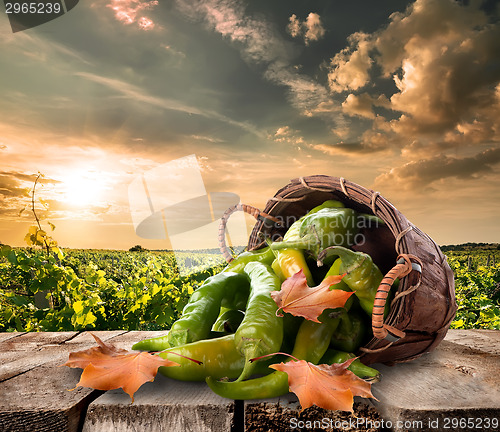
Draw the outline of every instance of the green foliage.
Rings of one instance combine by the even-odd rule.
[[[42,247],[48,254],[52,253],[60,259],[63,259],[63,252],[58,246],[57,242],[42,228],[42,218],[39,216],[37,208],[37,202],[41,204],[43,209],[48,210],[48,203],[42,198],[36,199],[36,187],[40,180],[44,178],[44,174],[38,173],[34,181],[33,189],[26,191],[26,195],[31,197],[30,203],[20,210],[19,215],[21,215],[28,207],[33,214],[35,221],[35,225],[31,226],[24,239],[29,246]],[[55,229],[55,225],[49,221],[45,221],[53,232]]]
[[[194,289],[208,277],[221,269],[221,263],[210,254],[194,254],[152,253],[138,245],[131,248],[131,252],[72,250],[64,254],[56,242],[42,227],[43,218],[39,213],[37,203],[48,209],[47,203],[41,198],[36,199],[36,187],[43,175],[38,172],[31,191],[26,191],[31,201],[20,212],[28,209],[32,212],[35,222],[26,235],[25,240],[30,247],[14,249],[7,245],[0,245],[0,331],[35,331],[112,330],[116,329],[135,330],[155,330],[169,328],[178,317]],[[56,225],[45,221],[53,232]],[[213,266],[212,270],[206,270],[207,264]],[[186,276],[180,277],[178,268]],[[197,271],[195,265],[203,265]]]
[[[174,253],[169,251],[157,252],[148,251],[66,250],[62,258],[54,251],[30,248],[12,248],[6,245],[0,245],[0,331],[62,331],[85,330],[157,330],[168,329],[179,316],[191,293],[208,277],[220,271],[224,267],[219,255],[210,251]],[[449,250],[446,256],[455,275],[455,286],[458,309],[452,328],[479,328],[500,329],[500,252],[495,247],[460,250]]]
[[[136,245],[130,248],[129,247],[129,252],[143,252],[148,250],[144,248],[140,245]]]
[[[455,318],[450,328],[465,329],[477,328],[482,329],[500,329],[500,254],[495,246],[489,249],[485,248],[451,251],[447,253],[448,261],[455,275],[455,289],[457,300],[458,310]]]
[[[209,276],[221,270],[221,266],[180,277],[174,253],[168,252],[134,252],[83,250],[68,250],[61,261],[57,255],[47,253],[45,250],[15,249],[3,245],[0,250],[0,331],[44,331],[105,330],[123,329],[128,330],[153,330],[168,329],[179,316],[193,290]],[[46,298],[47,302],[37,302],[37,295]],[[203,258],[192,254],[190,260]]]

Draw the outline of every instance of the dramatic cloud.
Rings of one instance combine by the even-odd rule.
[[[376,178],[375,183],[377,186],[388,187],[396,184],[401,188],[414,191],[426,191],[432,183],[438,180],[452,177],[469,180],[475,178],[479,178],[484,175],[489,173],[493,173],[493,166],[500,164],[500,148],[492,148],[470,157],[460,158],[450,157],[442,154],[426,159],[410,162],[400,167],[394,168],[387,173]]]
[[[325,30],[321,22],[321,18],[318,14],[311,12],[307,17],[305,21],[301,22],[294,13],[289,19],[289,23],[287,27],[287,30],[292,37],[303,37],[306,45],[308,45],[312,41],[317,41],[322,38],[325,34]]]
[[[299,37],[302,33],[302,27],[303,23],[299,20],[295,14],[291,14],[293,15],[289,18],[289,23],[287,26],[287,30],[289,34],[293,37]]]
[[[20,186],[20,182],[10,173],[1,172],[0,175],[0,195],[7,197],[21,197],[26,196],[26,189]]]
[[[298,131],[292,129],[288,126],[283,126],[278,129],[270,138],[277,142],[283,142],[292,144],[300,148],[305,144],[304,137],[300,135]]]
[[[331,61],[331,69],[328,75],[328,79],[330,88],[333,92],[341,92],[349,90],[357,90],[363,87],[369,82],[370,76],[369,71],[372,65],[373,61],[370,55],[373,48],[373,42],[370,36],[362,32],[358,32],[353,34],[348,38],[349,46],[335,55]]]
[[[326,87],[308,76],[300,73],[291,65],[292,49],[282,37],[273,25],[261,17],[255,17],[246,14],[245,6],[241,1],[219,0],[178,0],[177,5],[184,14],[192,19],[202,19],[208,24],[209,28],[227,38],[239,48],[242,56],[248,63],[265,65],[264,77],[273,83],[288,88],[290,101],[303,115],[311,116],[320,104],[334,104]],[[304,24],[306,29],[304,35],[309,40],[314,40],[324,33],[317,14],[310,14]],[[331,110],[326,114],[330,121],[341,124],[343,120],[338,107],[335,111]]]
[[[157,0],[150,1],[132,0],[111,0],[111,3],[106,6],[110,8],[114,11],[116,19],[128,25],[135,23],[138,27],[144,30],[150,30],[154,28],[155,24],[152,19],[144,15],[144,11],[150,10],[159,4]]]
[[[343,112],[347,114],[352,116],[354,115],[374,119],[375,115],[373,111],[374,100],[369,94],[365,93],[358,96],[351,93],[342,104],[342,108]]]
[[[484,134],[492,130],[498,131],[500,119],[496,112],[493,116],[487,109],[498,102],[498,84],[500,80],[500,68],[497,63],[500,50],[500,26],[494,22],[489,22],[487,15],[479,9],[477,1],[466,5],[450,0],[417,0],[403,13],[394,13],[388,26],[372,34],[356,33],[349,37],[349,46],[332,58],[329,74],[329,85],[332,92],[363,91],[373,79],[393,79],[396,89],[390,97],[390,109],[400,115],[391,122],[394,132],[406,138],[417,134],[429,136],[447,133],[462,135],[473,129],[476,134]],[[357,95],[357,102],[365,101],[361,112],[356,107],[355,100],[346,100],[344,112],[356,115],[366,115],[370,111],[367,106],[368,98],[362,93]],[[500,138],[498,134],[494,136],[489,136],[496,140]]]

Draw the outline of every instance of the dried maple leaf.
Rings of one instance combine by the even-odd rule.
[[[284,281],[280,291],[271,292],[272,297],[278,306],[277,315],[280,310],[287,312],[295,316],[300,316],[312,321],[319,322],[318,317],[325,309],[343,307],[347,299],[354,293],[341,290],[329,290],[330,286],[337,283],[342,279],[343,275],[337,276],[330,276],[326,278],[316,287],[309,287],[305,276],[303,270],[301,270]]]
[[[296,394],[301,405],[301,413],[304,409],[314,405],[329,410],[340,410],[353,412],[353,396],[360,396],[366,398],[374,398],[371,392],[371,384],[363,380],[347,369],[354,359],[350,359],[343,363],[328,365],[317,365],[301,360],[270,365],[269,367],[287,373],[290,391]]]
[[[99,346],[85,350],[70,353],[68,362],[63,365],[73,368],[80,368],[84,369],[78,383],[75,388],[79,386],[88,387],[99,390],[109,390],[121,388],[134,400],[133,396],[140,386],[146,382],[153,381],[160,366],[178,366],[177,363],[146,352],[133,352],[118,348],[104,342],[96,336],[92,334]]]

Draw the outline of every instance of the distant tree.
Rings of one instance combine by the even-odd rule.
[[[147,251],[149,250],[144,248],[140,245],[135,245],[128,250],[131,252],[140,252]]]

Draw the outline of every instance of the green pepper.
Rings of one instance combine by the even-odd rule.
[[[242,380],[250,376],[254,368],[254,364],[249,361],[250,359],[279,351],[283,340],[283,318],[276,315],[277,306],[269,293],[281,289],[281,282],[269,266],[258,262],[251,262],[246,265],[244,273],[248,275],[250,282],[250,292],[244,318],[235,334],[235,344],[241,355],[245,357],[245,367],[238,380]]]
[[[283,242],[272,243],[270,247],[276,255],[277,263],[280,269],[280,277],[283,280],[292,276],[302,269],[306,278],[308,285],[313,286],[314,280],[303,253],[302,250],[291,247],[281,247],[275,245],[283,245],[283,243],[290,243],[300,240],[300,228],[303,220],[307,217],[317,212],[330,208],[345,207],[341,202],[333,200],[327,200],[320,205],[312,209],[306,214],[293,223],[288,229],[283,238]]]
[[[277,242],[270,246],[274,249],[290,248],[308,250],[316,259],[321,250],[334,245],[347,246],[351,246],[355,243],[355,239],[358,232],[358,215],[353,209],[341,207],[335,208],[324,208],[311,214],[306,215],[301,222],[299,229],[298,238],[288,240],[284,238],[283,242]]]
[[[207,376],[235,378],[239,376],[244,366],[244,359],[236,349],[234,342],[234,333],[220,338],[202,340],[180,346],[164,351],[159,354],[162,358],[174,361],[180,364],[180,366],[160,367],[159,372],[168,377],[184,381],[204,381]],[[202,362],[201,364],[174,354],[175,353]]]
[[[248,292],[249,288],[249,283],[248,278],[244,273],[222,272],[207,279],[204,284],[194,291],[182,312],[181,318],[174,322],[168,334],[168,343],[172,346],[177,346],[207,338],[213,325],[217,318],[224,298],[231,299],[226,303],[237,303],[236,299]]]
[[[292,354],[292,356],[300,360],[305,360],[312,363],[317,363],[327,350],[331,339],[339,323],[339,316],[348,311],[352,304],[352,295],[346,303],[343,308],[325,310],[318,318],[320,323],[308,320],[303,320],[298,330]],[[288,373],[280,371],[276,371],[266,376],[243,381],[233,382],[224,382],[218,381],[213,377],[208,377],[206,381],[210,388],[217,394],[224,397],[234,399],[256,399],[276,397],[288,393],[289,389],[288,384]],[[333,289],[339,289],[339,284],[335,284]],[[283,361],[290,361],[289,357]],[[332,274],[336,271],[334,267]]]
[[[340,246],[332,246],[322,251],[319,257],[320,260],[327,256],[339,256],[341,260],[340,273],[347,273],[342,279],[355,294],[359,300],[362,308],[368,315],[372,316],[375,296],[379,286],[383,278],[382,274],[369,255],[362,252],[355,252]],[[375,311],[375,314],[387,314],[389,306],[387,302],[385,311]]]
[[[330,342],[330,346],[335,349],[347,352],[355,352],[362,344],[367,334],[367,327],[362,316],[355,311],[351,310],[348,312],[343,314],[340,318],[340,323],[333,335]]]
[[[223,311],[219,316],[213,326],[211,330],[218,331],[224,331],[230,333],[234,333],[243,320],[245,313],[238,309],[229,309]]]
[[[367,381],[374,382],[378,382],[380,378],[380,372],[375,369],[363,364],[359,359],[355,359],[350,365],[347,369],[354,373],[357,376]],[[348,360],[356,357],[354,354],[338,350],[328,349],[320,361],[320,364],[327,364],[331,365],[335,363],[343,363]]]
[[[336,276],[342,274],[340,270],[342,265],[342,262],[340,258],[337,258],[330,267],[325,276],[325,278],[329,276]],[[346,291],[351,291],[351,290],[347,284],[341,279],[338,283],[334,285],[334,288]]]
[[[286,279],[282,271],[277,258],[272,262],[271,267],[276,275],[279,277],[282,282]]]
[[[301,325],[297,334],[294,349],[293,356],[300,359],[306,359],[312,363],[317,363],[328,348],[331,340],[340,323],[341,318],[347,314],[353,303],[353,295],[346,302],[343,308],[331,309],[325,309],[318,318],[319,323],[309,320],[304,320]],[[331,267],[326,276],[339,275],[340,265],[334,263]],[[332,286],[331,289],[349,291],[346,285],[341,282]],[[315,340],[315,344],[310,347],[309,339]]]
[[[295,316],[285,312],[283,312],[283,338],[283,342],[279,352],[291,353],[293,349],[297,335],[298,331],[304,320],[304,318]]]
[[[145,339],[135,343],[132,347],[132,350],[136,350],[154,352],[160,352],[173,347],[168,341],[168,331],[166,334],[152,338]],[[207,339],[213,339],[229,335],[229,332],[223,331],[219,331],[211,330],[208,335]]]
[[[230,399],[236,400],[265,399],[281,396],[289,392],[288,376],[287,372],[275,371],[268,375],[244,381],[236,382],[232,382],[218,381],[216,377],[208,376],[205,381],[212,391],[218,395]]]
[[[275,258],[273,251],[268,247],[267,247],[253,251],[246,251],[241,253],[224,268],[223,272],[230,272],[241,273],[249,262],[253,262],[255,261],[270,265]]]
[[[292,276],[302,270],[306,278],[308,285],[313,286],[314,281],[305,259],[304,254],[301,250],[290,248],[283,248],[278,250],[274,250],[274,245],[283,243],[282,241],[277,243],[272,243],[270,247],[276,254],[276,260],[280,270],[283,280]],[[298,238],[299,227],[301,222],[298,220],[292,224],[285,234],[284,237],[284,241],[292,241]]]
[[[206,381],[210,388],[217,394],[226,398],[239,400],[258,399],[262,399],[276,397],[289,393],[288,374],[282,371],[274,371],[268,375],[243,381],[236,381],[232,382],[222,381],[217,381],[216,377],[207,377]],[[328,347],[329,341],[338,323],[338,319],[328,316],[333,310],[327,310],[322,313],[319,319],[325,321],[321,323],[304,320],[299,329],[293,351],[292,356],[300,360],[304,360],[314,363],[318,362],[326,351]],[[283,361],[289,361],[292,359],[288,358]]]
[[[132,347],[132,350],[149,351],[155,352],[162,351],[170,347],[168,340],[168,332],[167,334],[160,336],[152,338],[145,339],[135,343]]]
[[[339,308],[339,310],[326,309],[318,318],[320,323],[308,320],[304,320],[301,325],[297,334],[294,348],[292,355],[299,359],[306,359],[310,362],[316,364],[324,354],[328,348],[332,337],[340,322],[339,317],[343,313],[343,309]],[[314,340],[315,344],[311,345],[309,340]]]

